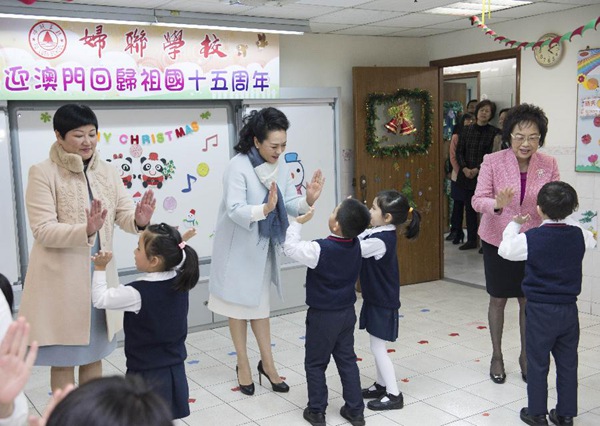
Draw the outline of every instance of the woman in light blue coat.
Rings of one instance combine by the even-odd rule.
[[[275,286],[281,298],[281,287],[279,271],[279,255],[288,224],[287,215],[297,216],[308,211],[320,195],[324,182],[320,169],[316,171],[306,189],[306,196],[298,195],[286,164],[278,160],[286,148],[289,123],[285,115],[275,108],[264,108],[245,117],[238,144],[234,148],[238,154],[231,159],[223,178],[223,197],[220,205],[214,238],[209,286],[210,295],[208,307],[211,311],[229,318],[229,328],[237,355],[236,373],[241,392],[247,395],[254,394],[254,385],[247,352],[247,322],[249,321],[259,347],[261,359],[257,371],[268,379],[273,390],[279,392],[287,392],[290,388],[281,379],[276,369],[272,355],[269,318],[270,312],[269,292],[271,283]]]

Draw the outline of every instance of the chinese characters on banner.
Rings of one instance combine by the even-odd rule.
[[[578,56],[577,95],[578,93],[577,116],[576,168],[580,172],[600,172],[600,89],[599,85],[600,77],[600,48],[579,51]]]
[[[0,19],[0,36],[3,41],[0,51],[0,99],[12,100],[105,99],[188,99],[277,98],[279,94],[279,40],[277,35],[238,32],[127,25],[111,25],[55,21],[11,20]]]

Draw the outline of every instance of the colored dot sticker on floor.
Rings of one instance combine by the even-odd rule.
[[[191,360],[186,362],[191,365],[198,364],[199,364],[199,360]]]
[[[228,355],[231,356],[235,356],[236,354],[236,353],[234,350],[233,352],[229,352]]]
[[[386,352],[391,353],[396,352],[396,350],[392,348],[386,350],[388,351]]]
[[[476,328],[480,330],[487,329],[487,327],[482,325],[481,325]]]
[[[430,312],[430,309],[424,308],[423,310],[422,308],[420,312],[425,312],[423,313],[427,312]]]
[[[196,401],[196,399],[194,398],[189,398],[188,401],[188,403],[195,403]]]
[[[306,338],[306,336],[300,336],[299,339],[301,340],[305,340]]]
[[[449,336],[451,337],[455,337],[459,336],[459,333],[453,332],[455,333],[450,333]]]
[[[483,416],[487,417],[490,416],[490,413],[486,412],[482,413],[482,417]]]
[[[426,340],[422,340],[416,343],[422,344],[426,344],[430,343]]]
[[[403,314],[399,314],[398,317],[399,318],[404,318],[404,315]]]
[[[401,379],[402,382],[407,383],[410,381],[408,378],[405,378]]]

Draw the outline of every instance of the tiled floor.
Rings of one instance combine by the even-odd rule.
[[[520,425],[519,409],[526,404],[526,385],[521,379],[518,366],[519,340],[516,301],[510,301],[507,307],[505,331],[503,343],[507,380],[502,386],[492,383],[488,376],[491,347],[487,325],[487,294],[483,287],[482,256],[475,250],[461,252],[450,243],[446,243],[446,280],[402,287],[401,302],[400,339],[389,347],[405,402],[404,409],[386,412],[364,411],[368,425],[436,426],[441,425]],[[257,384],[255,396],[248,397],[235,390],[235,358],[227,327],[189,334],[187,341],[189,357],[186,364],[191,394],[191,415],[177,425],[273,425],[300,426],[309,425],[301,418],[307,399],[303,363],[304,311],[272,318],[273,349],[280,373],[291,387],[289,394],[279,394]],[[581,336],[579,366],[579,415],[575,422],[578,426],[600,425],[600,318],[581,313]],[[339,378],[333,361],[328,369],[329,403],[327,425],[347,424],[338,412],[343,403]],[[33,409],[42,410],[48,399],[48,369],[37,368],[25,390]],[[367,386],[375,380],[375,367],[369,348],[368,335],[357,329],[355,336],[362,383]],[[123,374],[125,361],[122,349],[118,349],[105,362],[104,375]],[[555,404],[554,370],[552,368],[549,382],[550,408]],[[256,343],[251,339],[251,365],[256,365],[259,359]]]

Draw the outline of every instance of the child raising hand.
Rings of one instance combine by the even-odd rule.
[[[93,278],[92,299],[94,306],[99,309],[115,309],[124,311],[125,354],[127,359],[127,375],[138,375],[156,386],[155,391],[169,404],[174,419],[189,416],[189,393],[184,364],[187,355],[185,344],[187,333],[187,318],[189,306],[189,292],[199,280],[198,257],[196,251],[185,242],[175,227],[163,223],[150,225],[140,235],[138,245],[134,251],[135,264],[138,271],[146,273],[140,280],[113,288],[107,288],[105,268],[112,258],[111,252],[100,252],[92,258],[95,265]]]

